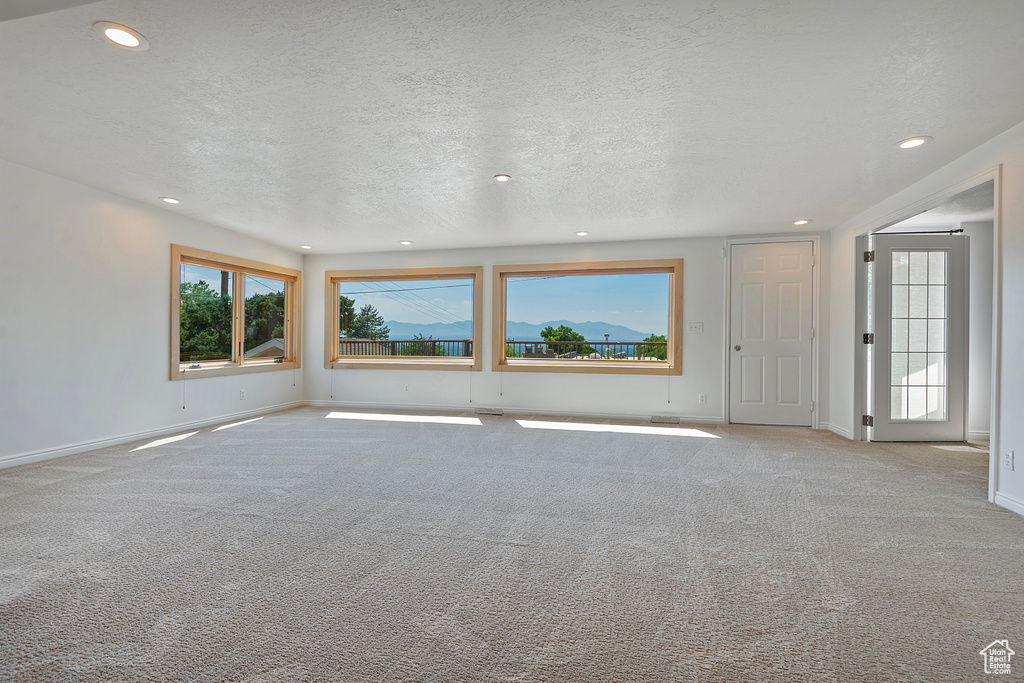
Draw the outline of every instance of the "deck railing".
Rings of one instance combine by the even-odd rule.
[[[473,343],[471,339],[455,340],[433,339],[396,340],[388,339],[384,340],[352,339],[347,338],[339,340],[339,356],[397,356],[420,357],[473,357],[472,349]]]
[[[506,358],[543,359],[614,360],[665,360],[667,356],[667,342],[556,341],[544,342],[506,340]]]
[[[610,360],[665,360],[667,356],[667,342],[557,341],[524,341],[506,340],[506,358],[543,359]],[[396,356],[419,357],[473,357],[473,341],[469,339],[456,340],[446,339],[385,340],[351,339],[339,339],[339,355],[343,357],[381,357]]]

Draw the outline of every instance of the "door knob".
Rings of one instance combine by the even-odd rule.
[[[739,351],[741,350],[741,346],[739,345],[735,345],[734,348],[735,351]]]

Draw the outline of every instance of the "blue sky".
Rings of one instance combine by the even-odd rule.
[[[668,317],[669,274],[665,273],[647,274],[595,275],[533,278],[509,278],[507,286],[507,319],[520,322],[539,323],[551,320],[598,321],[625,326],[638,331],[663,335],[667,333]]]
[[[221,271],[188,264],[182,264],[180,282],[185,283],[193,283],[203,281],[216,293],[220,294],[221,282]],[[246,275],[246,298],[255,294],[282,293],[285,291],[285,282],[261,276]]]
[[[472,320],[473,279],[457,279],[451,280],[390,281],[366,282],[339,282],[340,294],[354,300],[356,312],[365,304],[371,304],[387,320],[424,324],[441,322],[445,324]],[[471,328],[467,325],[467,331],[471,333]]]
[[[511,278],[508,282],[508,319],[516,322],[541,323],[552,320],[601,321],[625,326],[643,332],[666,335],[668,303],[668,273],[646,274]],[[368,303],[376,308],[386,320],[425,324],[439,322],[450,323],[472,319],[472,280],[387,281],[383,282],[340,282],[340,293],[356,301],[356,309]]]

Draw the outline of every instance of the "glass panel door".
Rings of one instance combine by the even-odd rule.
[[[948,281],[946,250],[921,251],[895,250],[891,254],[891,340],[890,353],[891,385],[890,420],[948,420],[946,360]]]
[[[945,235],[888,235],[882,233],[874,235],[875,261],[870,264],[873,306],[870,323],[874,333],[874,344],[870,359],[872,371],[870,414],[874,417],[870,439],[880,441],[962,441],[965,437],[968,335],[968,302],[967,237]]]

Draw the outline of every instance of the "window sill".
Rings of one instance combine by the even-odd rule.
[[[499,372],[547,372],[601,374],[660,375],[665,376],[682,375],[681,366],[673,366],[667,362],[661,361],[636,362],[609,360],[548,361],[542,360],[506,359],[495,366],[494,371]]]
[[[445,358],[441,359],[427,358],[411,358],[407,360],[397,360],[393,357],[381,358],[364,358],[342,357],[324,364],[326,369],[367,369],[390,370],[429,370],[444,371],[449,370],[478,371],[482,368],[479,360],[469,358],[459,359]]]
[[[300,368],[300,363],[293,361],[278,362],[268,361],[257,361],[239,365],[233,363],[207,364],[200,368],[193,369],[181,364],[176,370],[172,370],[170,380],[176,380],[195,379],[205,377],[212,377],[244,374],[282,370],[292,370]]]

